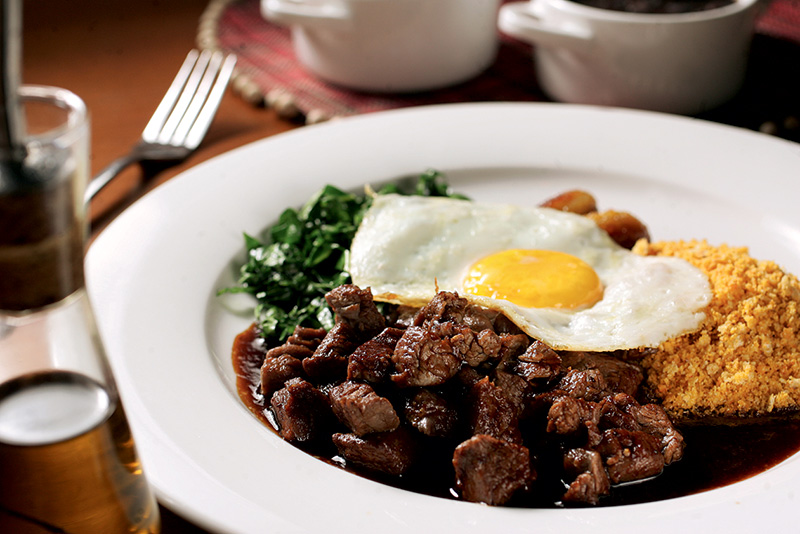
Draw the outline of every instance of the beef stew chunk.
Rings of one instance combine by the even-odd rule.
[[[283,388],[274,393],[270,401],[271,407],[278,425],[278,429],[282,437],[288,441],[296,441],[303,442],[312,440],[321,436],[330,425],[331,415],[331,409],[325,395],[307,381],[301,378],[295,378],[288,381]]]
[[[586,369],[582,370],[572,369],[568,369],[556,386],[557,389],[563,391],[573,397],[583,399],[590,401],[597,401],[610,394],[613,393],[600,370],[596,369]]]
[[[655,404],[640,405],[632,396],[623,393],[619,393],[605,401],[603,407],[603,419],[606,427],[615,426],[632,431],[644,431],[658,438],[661,451],[664,456],[666,464],[682,459],[684,447],[684,440],[681,434],[677,431],[663,408]]]
[[[615,428],[604,431],[601,442],[597,447],[597,451],[603,457],[609,477],[612,483],[617,483],[643,479],[660,474],[665,465],[664,457],[660,451],[661,447],[657,437],[642,431],[629,431],[622,428]]]
[[[591,423],[594,427],[598,426],[601,414],[601,405],[581,398],[576,398],[565,392],[554,399],[547,414],[547,432],[565,436],[576,436],[589,430],[586,424]]]
[[[493,374],[494,378],[493,382],[499,389],[502,394],[510,404],[516,417],[520,418],[525,417],[528,412],[528,401],[532,393],[532,389],[525,379],[515,374],[496,369]]]
[[[408,328],[398,342],[392,358],[396,371],[391,378],[400,387],[441,385],[453,377],[462,366],[477,367],[485,363],[497,360],[504,346],[503,341],[507,336],[499,336],[488,328],[476,333],[470,327],[449,322],[443,323],[431,323],[426,326],[413,326]]]
[[[644,377],[641,368],[635,365],[605,354],[581,352],[565,352],[561,356],[563,366],[572,369],[580,371],[592,369],[597,370],[601,375],[608,391],[627,393],[629,395],[635,395]]]
[[[457,490],[464,499],[471,502],[480,502],[492,505],[502,505],[512,498],[515,492],[528,486],[535,477],[531,467],[529,451],[526,447],[482,434],[478,434],[458,445],[455,450],[453,460]]]
[[[347,322],[337,322],[326,335],[312,355],[302,360],[303,368],[307,375],[317,382],[332,383],[346,377],[348,364],[348,357],[360,344],[356,329]]]
[[[512,443],[522,444],[522,438],[519,426],[518,410],[509,399],[501,388],[493,384],[486,376],[472,387],[469,397],[470,422],[473,435],[486,435]]]
[[[296,346],[303,346],[309,349],[313,352],[318,346],[327,333],[324,328],[310,328],[299,326],[297,326],[291,336],[287,340],[287,345]]]
[[[267,357],[264,362],[261,368],[261,388],[262,394],[266,397],[271,397],[273,393],[282,388],[288,380],[295,378],[299,378],[303,376],[303,368],[301,360],[289,354],[282,354],[276,357]]]
[[[260,391],[266,398],[270,398],[274,392],[282,388],[289,379],[305,376],[302,364],[302,360],[313,355],[315,351],[327,333],[324,329],[306,328],[298,326],[284,344],[270,349],[266,352],[260,371]]]
[[[369,291],[345,285],[326,295],[337,319],[330,332],[298,329],[284,345],[267,351],[261,370],[261,390],[270,398],[270,407],[282,437],[297,444],[316,440],[338,451],[338,461],[358,470],[393,477],[426,471],[419,454],[452,459],[455,491],[466,500],[501,506],[520,494],[531,495],[558,484],[561,502],[593,506],[614,492],[614,485],[655,476],[683,456],[684,440],[660,406],[639,403],[637,397],[644,375],[638,366],[607,354],[557,351],[509,326],[503,316],[476,308],[455,293],[441,292],[416,314],[405,309],[403,322],[379,318]],[[537,468],[545,466],[546,476],[536,478]]]
[[[530,344],[527,348],[524,353],[518,356],[514,369],[516,373],[532,384],[539,385],[546,384],[559,376],[561,372],[562,360],[558,353],[542,342],[537,340]]]
[[[391,377],[392,381],[400,387],[431,386],[441,385],[446,382],[457,373],[461,365],[461,361],[447,338],[440,337],[438,333],[418,326],[412,326],[407,329],[397,344],[392,357],[395,371]]]
[[[495,322],[495,332],[499,335],[500,346],[497,357],[498,367],[504,368],[509,366],[523,353],[529,348],[530,340],[527,335],[519,333],[501,332],[497,327],[497,322]]]
[[[417,451],[417,443],[405,429],[401,428],[391,432],[372,434],[362,437],[355,434],[337,433],[332,435],[332,440],[342,457],[348,462],[365,469],[390,475],[397,476],[403,475],[413,464]]]
[[[356,331],[361,339],[365,340],[375,336],[385,328],[385,319],[378,309],[372,298],[372,294],[369,288],[363,289],[351,284],[337,287],[325,295],[325,299],[334,313],[336,321],[347,324]]]
[[[404,331],[393,327],[387,327],[378,335],[362,344],[348,358],[347,380],[362,380],[375,383],[381,383],[388,379],[392,364],[392,355],[396,346]]]
[[[401,422],[390,401],[383,397],[378,396],[370,385],[351,381],[346,381],[330,389],[328,394],[333,411],[339,420],[358,436],[363,436],[371,433],[395,430]]]
[[[454,293],[448,292],[439,292],[429,303],[419,310],[414,320],[412,325],[420,327],[436,323],[452,322],[458,324],[463,322],[464,316],[469,305],[468,301]]]
[[[610,494],[611,486],[608,475],[603,465],[602,458],[598,452],[580,448],[568,450],[564,457],[564,472],[571,481],[566,492],[562,497],[565,502],[571,502],[591,504],[597,504],[601,497]]]
[[[429,389],[419,389],[412,394],[405,404],[404,413],[405,420],[415,429],[426,436],[435,437],[444,437],[451,436],[455,433],[459,419],[458,412],[445,397]]]

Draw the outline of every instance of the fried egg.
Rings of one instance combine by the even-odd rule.
[[[376,195],[352,242],[348,268],[354,284],[371,288],[375,300],[422,307],[440,291],[453,291],[475,304],[503,313],[528,335],[560,350],[606,351],[659,346],[665,340],[697,329],[705,316],[703,310],[712,298],[708,276],[687,262],[678,258],[637,255],[617,245],[606,233],[587,217],[546,208],[488,204],[438,197]]]

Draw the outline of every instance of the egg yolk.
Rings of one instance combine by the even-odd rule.
[[[601,299],[603,294],[603,286],[597,274],[592,267],[577,257],[561,252],[542,250],[511,249],[487,256],[472,265],[463,281],[463,287],[466,292],[474,295],[506,300],[523,307],[573,309],[591,306]]]

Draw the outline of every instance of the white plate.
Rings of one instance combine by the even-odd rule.
[[[796,495],[800,489],[800,458],[795,456],[766,473],[724,488],[674,500],[614,508],[561,510],[505,509],[428,497],[380,485],[313,459],[282,440],[256,420],[236,398],[229,352],[234,335],[250,324],[249,300],[217,299],[215,291],[230,281],[231,261],[243,251],[242,231],[257,235],[287,206],[299,206],[324,183],[353,188],[435,168],[445,172],[454,188],[480,200],[532,204],[568,188],[584,188],[594,193],[601,207],[631,211],[644,219],[655,239],[700,238],[750,247],[755,257],[775,260],[791,272],[800,273],[800,219],[796,206],[800,193],[800,145],[737,129],[683,118],[633,111],[550,104],[473,104],[419,108],[362,116],[304,128],[240,148],[194,168],[153,191],[120,216],[93,244],[87,258],[87,277],[98,320],[149,477],[165,504],[210,530],[229,533],[284,532],[477,532],[573,532],[590,528],[597,534],[642,529],[652,532],[710,529],[721,532],[790,531],[796,528]]]

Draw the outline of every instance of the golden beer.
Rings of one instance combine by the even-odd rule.
[[[15,379],[0,386],[0,532],[20,534],[36,533],[103,534],[122,533],[157,534],[160,530],[158,508],[143,474],[124,413],[119,402],[110,396],[100,384],[80,374],[62,371],[48,371]]]

